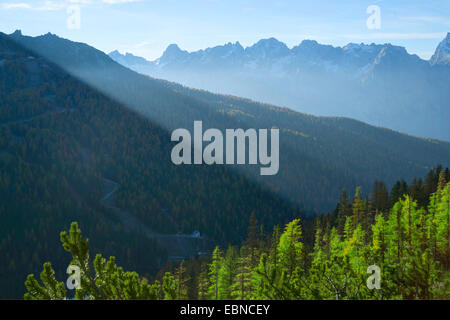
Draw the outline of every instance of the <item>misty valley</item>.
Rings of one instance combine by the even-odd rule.
[[[291,48],[272,37],[244,48],[237,42],[189,53],[172,44],[155,62],[116,51],[107,54],[93,46],[50,33],[39,36],[28,36],[19,31],[0,35],[0,299],[55,300],[351,300],[450,299],[450,182],[449,101],[449,34],[444,38],[428,62],[392,44],[327,46],[308,39]],[[182,308],[175,309],[178,315],[269,315],[271,303],[244,305],[228,303],[222,308],[183,303]]]

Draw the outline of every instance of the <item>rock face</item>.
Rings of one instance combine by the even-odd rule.
[[[441,41],[436,50],[433,56],[431,57],[430,62],[432,65],[441,64],[445,65],[450,66],[450,32],[449,32],[444,40]]]
[[[316,70],[328,71],[332,70],[336,72],[343,71],[357,74],[371,64],[378,64],[382,57],[387,57],[394,66],[412,67],[416,64],[421,65],[427,62],[431,65],[448,63],[450,58],[450,34],[439,44],[434,55],[428,62],[408,53],[404,47],[396,46],[389,44],[360,44],[350,43],[343,47],[336,47],[320,44],[314,40],[304,40],[298,45],[290,49],[283,43],[274,38],[264,39],[244,49],[239,42],[227,44],[193,52],[188,52],[181,49],[175,44],[169,45],[160,58],[150,61],[135,56],[129,53],[121,54],[116,50],[109,54],[112,59],[126,66],[147,67],[153,66],[155,72],[176,66],[193,70],[202,68],[206,65],[214,69],[222,69],[224,64],[231,65],[237,69],[241,69],[269,66],[282,65],[285,73],[295,73],[296,68],[304,68],[308,66],[314,66]],[[213,62],[218,64],[211,66]]]
[[[283,43],[273,38],[261,40],[249,47],[244,48],[237,42],[189,53],[184,51],[174,44],[170,45],[161,57],[155,61],[139,60],[129,54],[123,55],[112,52],[110,57],[125,66],[141,73],[168,80],[178,82],[191,87],[222,93],[235,95],[275,104],[287,106],[296,110],[316,115],[337,116],[345,116],[419,136],[450,140],[450,133],[445,124],[450,121],[450,82],[444,80],[450,77],[450,32],[439,45],[429,62],[407,52],[405,48],[389,44],[359,44],[351,43],[343,47],[319,44],[316,40],[304,40],[298,45],[290,49]]]

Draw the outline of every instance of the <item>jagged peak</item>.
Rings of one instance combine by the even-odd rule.
[[[304,39],[300,44],[299,46],[306,46],[310,47],[311,46],[316,46],[320,44],[315,40],[308,39]]]
[[[389,43],[387,43],[383,45],[382,50],[383,52],[388,53],[393,53],[408,54],[408,53],[405,47],[393,45]]]
[[[188,55],[188,52],[180,49],[178,45],[173,43],[168,46],[159,60],[163,61],[169,59],[177,59],[183,56]]]
[[[341,50],[341,48],[332,46],[332,45],[321,44],[319,43],[315,40],[308,39],[304,39],[300,44],[292,48],[292,52],[297,53],[303,51],[310,51],[318,49],[326,49],[327,51],[332,50]]]
[[[223,45],[213,46],[215,47],[209,47],[203,50],[199,50],[199,52],[204,51],[206,52],[218,49],[226,48],[235,49],[243,49],[242,45],[237,41],[235,43],[229,42]]]
[[[448,32],[445,38],[440,42],[435,51],[435,52],[429,61],[431,65],[439,64],[443,64],[450,65],[450,32]]]
[[[109,56],[113,58],[117,59],[125,57],[125,55],[121,53],[121,52],[116,49],[117,50],[111,51],[112,52],[108,53],[108,57]]]
[[[41,36],[41,37],[48,38],[60,38],[55,34],[50,33],[52,32],[47,32],[47,33]]]
[[[224,45],[224,47],[228,47],[235,48],[243,49],[243,48],[239,41],[234,42],[236,43],[229,42]]]
[[[343,47],[341,48],[345,51],[349,51],[357,49],[371,48],[375,48],[381,46],[383,46],[374,43],[368,44],[362,42],[360,43],[349,43]]]
[[[22,36],[22,31],[19,29],[15,30],[11,35],[12,36]]]
[[[250,48],[263,47],[280,47],[287,48],[287,45],[273,37],[269,37],[271,38],[262,39],[260,40],[250,47]]]
[[[290,50],[285,43],[280,41],[275,38],[271,37],[272,38],[262,39],[258,41],[258,42],[251,46],[246,48],[245,51],[248,55],[258,58],[269,58],[280,57],[285,56],[290,54]]]
[[[173,43],[171,44],[169,44],[165,51],[166,52],[174,52],[178,51],[182,52],[182,51],[177,44]]]

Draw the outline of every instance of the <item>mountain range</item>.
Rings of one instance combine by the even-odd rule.
[[[192,128],[194,120],[202,120],[204,128],[210,127],[224,130],[228,128],[280,128],[280,172],[275,176],[262,179],[253,166],[233,166],[238,171],[272,191],[310,210],[321,212],[331,210],[343,187],[351,190],[360,184],[367,192],[371,187],[373,181],[379,179],[391,184],[402,178],[407,180],[423,175],[432,167],[440,163],[444,165],[450,162],[450,143],[433,140],[419,139],[393,131],[368,125],[348,118],[326,117],[317,117],[268,104],[258,103],[250,100],[193,89],[171,82],[160,80],[137,73],[119,64],[104,53],[86,44],[74,42],[49,33],[39,37],[27,37],[18,31],[8,37],[58,65],[67,72],[132,110],[141,114],[159,126],[169,131],[179,128]]]
[[[433,167],[440,163],[447,167],[450,162],[450,143],[432,139],[417,138],[388,129],[375,127],[353,119],[337,117],[317,117],[292,110],[237,97],[212,93],[140,74],[116,62],[103,52],[86,44],[71,41],[50,33],[36,37],[24,36],[18,31],[10,35],[0,33],[0,237],[0,286],[3,297],[19,297],[23,290],[16,285],[29,273],[39,271],[42,263],[52,257],[61,279],[71,258],[61,247],[57,236],[51,237],[67,227],[71,221],[78,221],[89,238],[93,251],[115,255],[124,267],[136,270],[150,277],[170,259],[185,259],[216,244],[242,243],[246,236],[252,211],[266,231],[297,217],[309,221],[316,214],[332,211],[344,187],[351,193],[360,185],[367,195],[376,180],[383,180],[390,187],[398,180],[423,176]],[[172,130],[176,128],[192,128],[194,120],[203,120],[203,128],[280,128],[280,170],[276,176],[259,176],[259,166],[175,166],[170,159]],[[190,235],[197,230],[202,236],[197,240]],[[425,188],[421,182],[414,181],[415,189]]]
[[[135,71],[155,77],[172,81],[191,87],[219,93],[236,95],[291,108],[298,111],[323,116],[342,116],[354,118],[375,125],[385,127],[417,136],[450,140],[450,131],[448,125],[450,118],[450,48],[450,32],[438,46],[433,56],[427,61],[407,52],[406,48],[389,44],[362,44],[350,43],[343,47],[335,47],[321,44],[313,40],[305,40],[292,48],[274,38],[263,39],[251,46],[244,48],[239,42],[227,44],[193,52],[182,50],[175,44],[169,45],[160,58],[153,61],[116,51],[111,52],[109,56],[119,63]]]

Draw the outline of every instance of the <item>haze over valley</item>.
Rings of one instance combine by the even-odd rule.
[[[424,60],[413,54],[409,54],[404,47],[388,44],[365,44],[350,43],[342,47],[321,44],[314,40],[304,40],[298,45],[291,48],[274,38],[263,39],[245,49],[239,42],[227,44],[193,52],[188,52],[179,48],[176,44],[169,45],[160,58],[152,61],[139,57],[114,51],[109,54],[111,58],[125,66],[143,74],[176,82],[194,88],[202,89],[217,93],[230,94],[272,104],[288,107],[297,111],[320,116],[337,116],[353,118],[374,125],[388,128],[416,136],[446,140],[450,140],[450,131],[447,126],[450,121],[450,50],[450,32],[438,45],[429,61]]]

